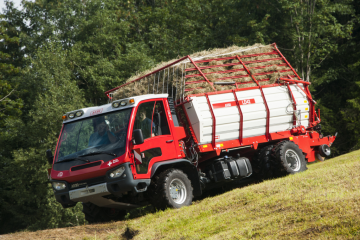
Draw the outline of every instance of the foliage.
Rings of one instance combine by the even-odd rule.
[[[5,163],[2,172],[6,188],[6,195],[0,210],[5,212],[5,216],[14,216],[10,218],[0,218],[2,231],[7,231],[17,225],[31,229],[58,227],[80,224],[84,223],[84,217],[79,214],[79,208],[63,210],[61,205],[56,204],[51,187],[47,179],[47,168],[49,167],[44,154],[47,149],[54,150],[61,127],[61,115],[70,109],[76,109],[84,107],[83,92],[78,89],[66,62],[67,51],[63,51],[57,44],[49,44],[41,49],[35,54],[36,58],[31,60],[31,67],[24,72],[21,86],[28,91],[27,94],[33,94],[31,110],[22,118],[7,123],[7,131],[5,137],[8,142],[3,144],[10,147],[15,142],[19,146],[13,150],[11,158],[2,159]]]
[[[1,19],[0,24],[0,137],[4,129],[5,121],[18,117],[21,112],[20,109],[22,105],[21,99],[17,98],[16,88],[17,84],[15,80],[15,76],[19,73],[20,66],[19,61],[19,56],[17,56],[18,47],[19,39],[18,35],[19,33],[11,24]]]
[[[360,118],[359,103],[360,90],[358,81],[359,75],[360,46],[359,42],[360,38],[360,20],[359,16],[360,10],[360,2],[354,2],[354,7],[357,17],[351,20],[356,23],[353,30],[351,39],[342,43],[337,53],[330,56],[323,67],[318,69],[316,73],[317,83],[314,89],[315,98],[320,99],[318,107],[322,110],[322,120],[325,126],[324,131],[327,134],[340,133],[334,144],[333,149],[337,155],[346,153],[360,148],[359,136],[360,132],[360,128],[358,123]]]
[[[290,36],[291,42],[291,48],[294,49],[295,61],[296,66],[304,80],[309,81],[312,71],[320,65],[330,54],[335,53],[338,49],[339,43],[344,39],[350,39],[354,22],[350,20],[354,15],[354,10],[351,4],[353,1],[341,1],[341,2],[326,0],[292,1],[284,0],[279,1],[286,16],[288,21],[287,28],[287,32]],[[347,16],[350,21],[344,21],[338,16]]]
[[[350,39],[355,22],[355,11],[352,5],[353,0],[334,1],[328,0],[311,0],[305,1],[285,0],[273,1],[258,0],[254,1],[227,1],[228,6],[224,8],[222,14],[229,14],[229,16],[223,17],[215,31],[221,31],[215,36],[221,36],[220,42],[225,42],[238,44],[269,43],[276,42],[283,49],[287,51],[286,55],[304,80],[309,81],[313,70],[321,66],[321,63],[330,55],[336,53],[340,44],[346,39]]]
[[[6,177],[3,173],[3,170],[6,165],[5,158],[9,156],[9,153],[6,148],[6,140],[5,136],[8,131],[5,124],[8,122],[14,121],[21,116],[21,109],[23,105],[23,101],[19,97],[19,93],[17,90],[18,84],[16,79],[19,75],[21,64],[21,54],[19,57],[19,32],[10,22],[3,20],[4,15],[0,15],[0,147],[0,219],[0,223],[5,219],[12,217],[3,210],[5,204],[4,199],[6,195]]]

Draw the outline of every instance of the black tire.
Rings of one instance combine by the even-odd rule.
[[[272,151],[273,159],[275,161],[275,165],[277,165],[277,168],[279,175],[283,176],[285,175],[298,173],[307,170],[306,162],[305,157],[301,149],[294,142],[288,141],[282,141],[275,146]]]
[[[103,222],[116,221],[123,220],[126,214],[127,214],[125,210],[116,209],[112,208],[108,208],[96,206],[95,204],[89,202],[87,203],[82,203],[83,207],[82,211],[85,215],[85,219],[90,223],[98,223]]]
[[[179,208],[191,205],[193,197],[193,189],[190,181],[186,174],[182,171],[178,169],[168,169],[156,176],[153,180],[151,188],[151,203],[155,208],[164,210],[169,207],[172,208]]]
[[[254,166],[255,166],[254,173],[255,171],[254,177],[260,180],[270,179],[276,177],[275,175],[272,157],[272,150],[274,146],[273,145],[269,145],[264,147],[263,147],[257,151],[253,158]]]

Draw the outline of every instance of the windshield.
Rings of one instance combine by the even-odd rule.
[[[101,115],[65,124],[61,135],[56,158],[56,162],[67,161],[81,157],[89,160],[89,156],[93,156],[97,154],[108,155],[104,161],[110,160],[125,153],[126,138],[129,120],[131,112],[131,108],[129,108],[124,110]]]

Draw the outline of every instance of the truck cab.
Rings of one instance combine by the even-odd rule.
[[[51,173],[51,180],[57,201],[65,207],[74,206],[77,202],[90,203],[99,207],[121,209],[127,209],[131,207],[137,207],[147,203],[145,196],[141,196],[150,185],[152,177],[164,161],[188,163],[178,141],[186,137],[184,128],[179,125],[172,99],[168,99],[168,94],[149,94],[115,101],[110,104],[76,110],[66,113],[63,117],[63,125],[53,159]],[[122,198],[124,202],[118,201]]]

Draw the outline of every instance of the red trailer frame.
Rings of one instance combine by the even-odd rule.
[[[273,43],[274,51],[248,55],[214,58],[203,60],[193,60],[189,55],[139,78],[105,92],[106,95],[111,99],[110,94],[115,91],[130,84],[141,80],[153,74],[157,73],[183,61],[186,60],[194,65],[194,67],[184,69],[185,73],[192,71],[198,71],[198,74],[189,74],[184,76],[184,82],[183,86],[182,94],[192,90],[191,88],[186,88],[187,84],[207,82],[213,89],[213,92],[194,94],[183,96],[179,93],[179,98],[175,99],[177,108],[182,107],[187,119],[188,123],[190,123],[189,119],[183,105],[191,101],[191,97],[205,96],[207,100],[213,121],[212,138],[211,144],[197,145],[197,151],[203,153],[216,152],[216,155],[220,155],[221,151],[227,151],[228,149],[251,146],[255,151],[259,144],[274,141],[278,141],[288,139],[294,142],[301,148],[309,162],[315,161],[315,147],[324,144],[331,145],[335,139],[335,136],[323,137],[312,128],[321,122],[315,111],[315,102],[312,98],[308,86],[312,83],[302,80],[300,77],[278,49],[275,43]],[[290,85],[295,85],[301,89],[307,97],[310,105],[309,116],[309,126],[305,128],[304,126],[298,126],[288,131],[269,133],[270,121],[270,111],[265,96],[263,92],[263,88],[278,86],[287,86],[288,91],[293,103],[294,109],[296,109],[296,102],[290,87]],[[211,104],[209,100],[210,95],[222,94],[232,92],[235,97],[235,103],[239,110],[240,120],[239,139],[221,142],[216,142],[216,118]],[[242,132],[243,120],[243,116],[240,105],[235,93],[239,91],[246,91],[253,89],[259,89],[261,93],[266,109],[267,114],[266,119],[266,131],[265,135],[254,137],[243,138]],[[253,81],[231,83],[237,88],[231,90],[217,91],[209,80],[206,75],[224,73],[239,72],[246,71],[246,75],[238,75],[229,77],[217,78],[218,81],[248,77],[251,77]],[[256,79],[255,77],[273,73],[276,71],[265,72],[252,74],[250,69],[259,69],[274,66],[287,66],[290,70],[281,70],[278,72],[292,72],[293,75],[288,74],[287,78],[281,77],[273,84],[259,84],[269,81],[269,78]],[[244,68],[224,71],[217,71],[205,73],[201,70],[221,67],[234,66],[240,64]],[[222,60],[238,60],[239,62],[205,66],[197,66],[200,63]],[[283,60],[283,63],[249,68],[247,64],[266,62],[274,60]],[[240,60],[243,58],[255,57],[264,55],[273,56],[272,58],[260,60],[244,61]],[[199,142],[194,133],[191,124],[189,124],[189,131],[191,136],[187,136],[193,139],[196,144]],[[244,88],[239,88],[238,85],[256,82],[257,86]],[[204,80],[185,82],[185,78],[202,77]],[[298,84],[304,84],[303,88]],[[296,122],[294,113],[294,123]]]

